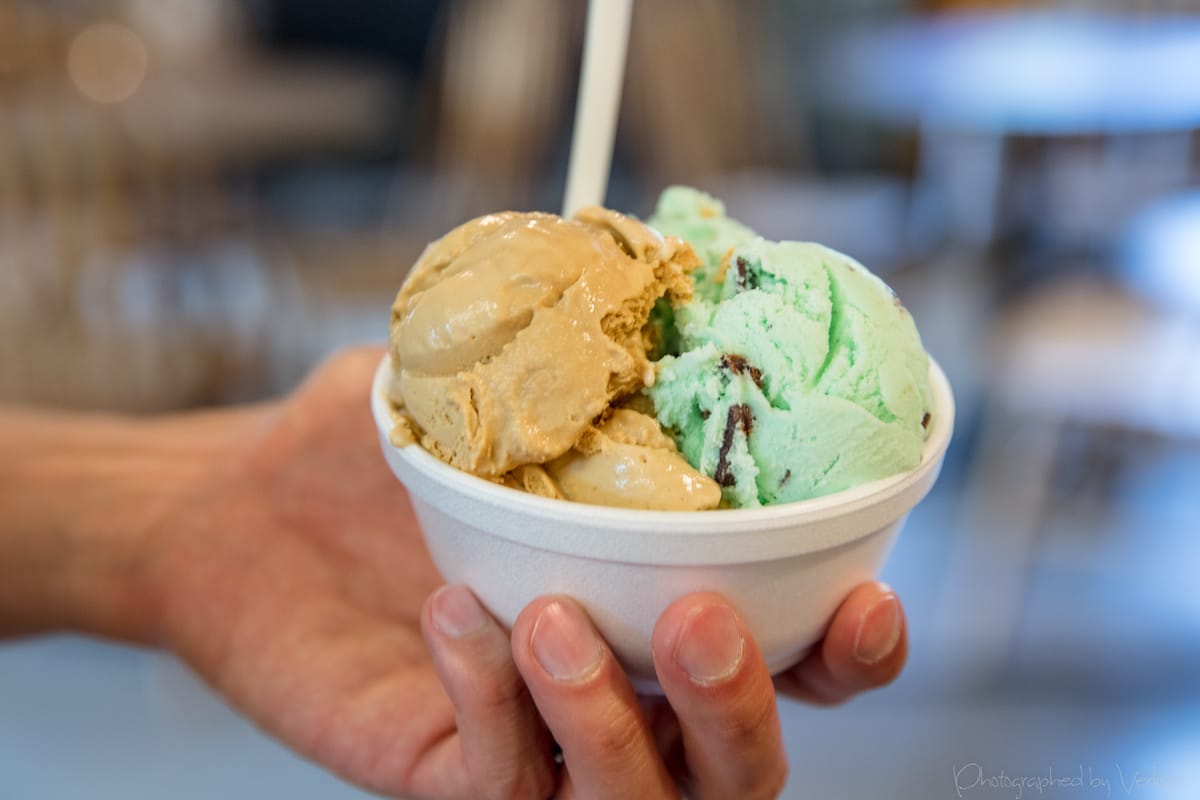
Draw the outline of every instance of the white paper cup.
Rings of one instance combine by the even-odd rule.
[[[756,509],[681,512],[620,509],[543,498],[504,487],[453,468],[416,445],[396,449],[388,440],[393,421],[385,390],[392,372],[386,356],[376,373],[371,402],[386,461],[408,490],[433,560],[447,581],[468,585],[497,619],[510,628],[520,611],[535,598],[549,593],[570,595],[582,604],[641,692],[658,691],[649,645],[656,620],[669,604],[684,594],[704,590],[722,593],[741,612],[774,674],[794,665],[821,636],[834,611],[855,586],[877,575],[910,510],[928,493],[938,474],[952,433],[954,406],[950,387],[940,367],[931,361],[930,376],[935,406],[921,464],[908,472],[816,499]]]

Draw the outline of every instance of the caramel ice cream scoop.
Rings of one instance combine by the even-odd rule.
[[[532,492],[579,501],[647,508],[713,508],[721,498],[718,486],[688,465],[652,419],[629,409],[611,408],[653,380],[653,367],[647,359],[646,323],[653,305],[663,295],[678,303],[691,295],[689,272],[699,262],[689,245],[614,212],[592,206],[567,219],[544,213],[498,213],[471,220],[425,248],[393,304],[390,340],[394,377],[389,393],[398,418],[392,437],[398,444],[414,441],[452,466]]]

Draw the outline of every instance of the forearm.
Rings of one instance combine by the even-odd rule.
[[[252,422],[253,412],[217,412],[138,420],[128,417],[0,409],[0,637],[65,629],[138,641],[152,641],[157,634],[159,600],[155,571],[161,536],[172,515],[196,501],[222,459],[226,458]]]

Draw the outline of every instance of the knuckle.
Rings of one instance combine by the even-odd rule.
[[[714,726],[717,732],[723,740],[736,744],[758,740],[768,733],[773,734],[778,725],[777,718],[777,708],[774,695],[769,693],[765,695],[753,694],[745,698],[740,702],[732,705],[732,709],[721,716]]]
[[[725,765],[720,771],[719,783],[723,788],[712,797],[736,797],[740,800],[764,800],[779,796],[786,784],[788,773],[787,757],[783,747],[774,693],[750,691],[722,705],[721,709],[700,723],[712,752],[726,753]]]
[[[504,714],[523,704],[531,704],[526,685],[509,654],[506,639],[500,631],[484,629],[461,640],[434,640],[441,647],[435,655],[442,681],[451,692],[457,705],[469,706],[472,713]]]
[[[554,793],[556,780],[549,769],[532,767],[528,765],[511,764],[507,770],[502,772],[494,770],[488,773],[473,776],[471,800],[544,800]]]
[[[770,756],[770,760],[764,762],[754,758],[739,771],[725,777],[722,787],[714,792],[696,794],[705,799],[719,800],[736,797],[740,800],[773,800],[781,795],[785,789],[789,772],[789,767],[784,752],[780,748]]]
[[[480,681],[475,674],[467,676],[467,681],[472,688],[473,703],[479,711],[486,713],[504,713],[515,707],[521,706],[529,701],[529,692],[523,680],[515,668],[490,670],[488,679]]]
[[[638,710],[624,705],[614,705],[600,720],[599,724],[592,723],[582,718],[578,721],[588,726],[584,738],[585,745],[594,756],[600,757],[607,761],[622,762],[626,759],[639,757],[642,741],[641,730],[644,724]]]

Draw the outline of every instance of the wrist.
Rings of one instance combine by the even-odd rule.
[[[253,412],[224,411],[146,419],[103,415],[28,413],[3,415],[0,424],[9,435],[0,449],[0,506],[7,518],[0,521],[0,635],[69,630],[145,643],[160,640],[164,584],[158,568],[177,520],[190,511],[233,457]]]

